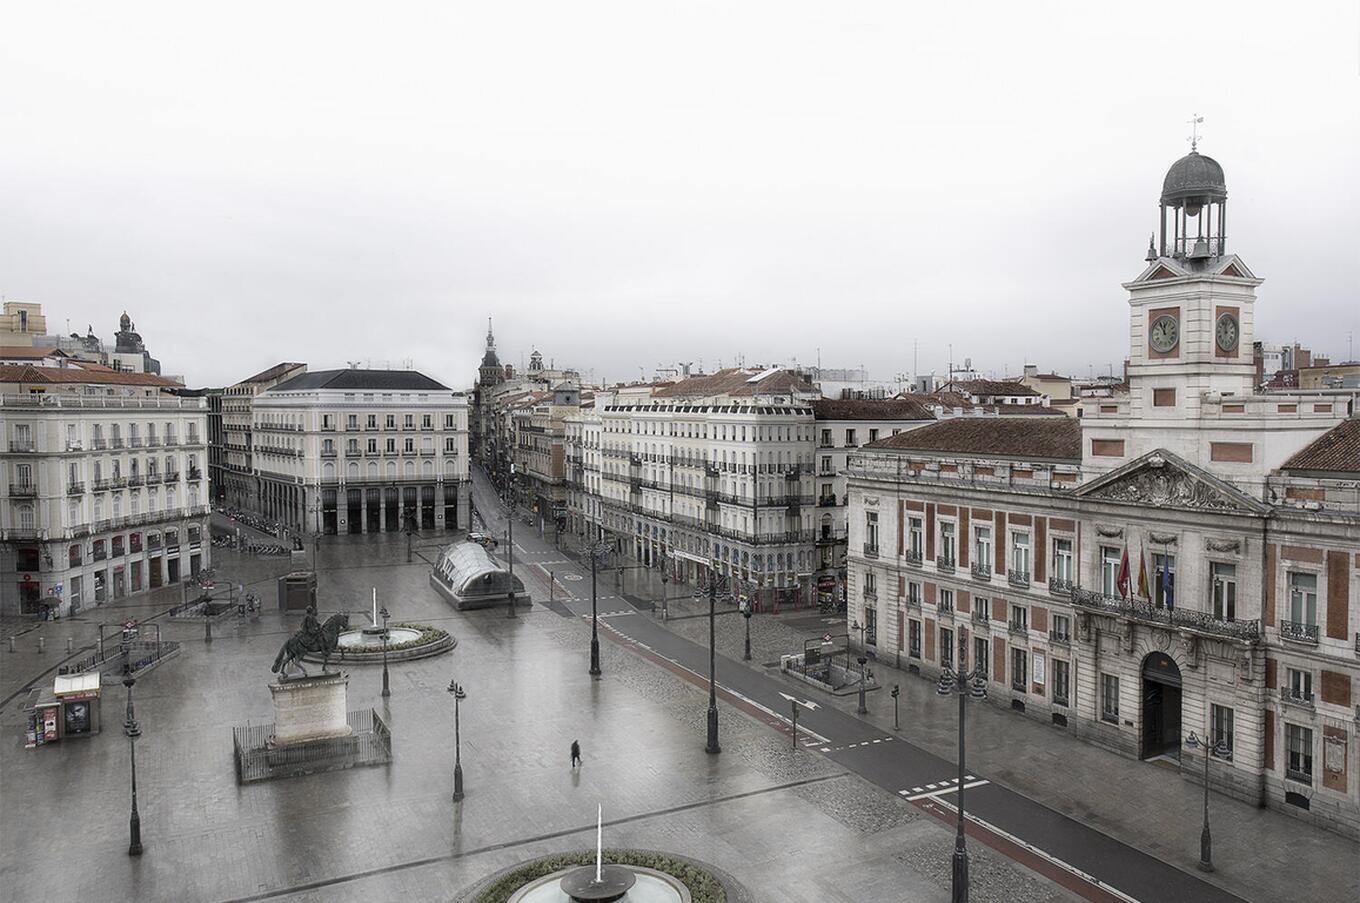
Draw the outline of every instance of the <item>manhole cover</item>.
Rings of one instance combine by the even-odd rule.
[[[583,579],[582,575],[576,574],[565,574],[562,579],[570,581],[578,581]]]

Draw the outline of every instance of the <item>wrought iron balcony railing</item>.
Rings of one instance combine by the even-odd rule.
[[[937,556],[936,560],[937,570],[947,573],[953,573],[956,565],[955,559],[942,554]]]
[[[1011,568],[1007,572],[1007,579],[1010,586],[1018,588],[1028,588],[1030,585],[1030,572]]]
[[[970,568],[972,577],[981,581],[990,581],[992,576],[992,570],[989,564],[977,562],[976,561],[972,563]]]
[[[1245,640],[1258,640],[1261,635],[1261,622],[1257,620],[1225,620],[1213,617],[1212,613],[1190,610],[1180,606],[1168,611],[1149,602],[1129,600],[1093,591],[1072,587],[1069,599],[1074,606],[1090,611],[1122,617],[1154,625],[1186,628],[1207,634]]]
[[[879,548],[877,544],[865,543],[863,546],[863,553],[865,557],[875,559],[879,558]]]
[[[1071,580],[1060,577],[1050,577],[1048,581],[1048,585],[1050,593],[1057,595],[1069,596],[1074,588]]]
[[[921,567],[923,563],[923,555],[918,551],[913,551],[909,549],[903,554],[906,564],[917,567]]]
[[[1071,634],[1065,631],[1060,632],[1056,630],[1051,629],[1049,633],[1050,643],[1063,646],[1070,646],[1071,642]]]
[[[1279,630],[1282,638],[1291,641],[1316,645],[1319,640],[1319,631],[1317,623],[1307,623],[1281,620]]]

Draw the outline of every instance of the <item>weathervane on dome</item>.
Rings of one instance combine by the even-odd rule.
[[[1204,121],[1204,117],[1197,114],[1192,114],[1192,119],[1188,121],[1192,128],[1192,133],[1187,140],[1191,141],[1192,149],[1192,153],[1197,152],[1197,126]]]

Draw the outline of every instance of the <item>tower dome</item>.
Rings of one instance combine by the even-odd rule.
[[[1162,202],[1173,206],[1178,202],[1188,206],[1197,200],[1199,206],[1226,198],[1227,192],[1223,169],[1216,160],[1193,150],[1173,164],[1165,175],[1162,193]]]

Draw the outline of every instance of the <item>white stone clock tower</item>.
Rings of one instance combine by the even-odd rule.
[[[1160,202],[1160,230],[1149,245],[1144,272],[1123,287],[1130,293],[1128,392],[1108,398],[1088,399],[1083,404],[1083,470],[1090,476],[1105,473],[1159,449],[1171,451],[1185,460],[1247,488],[1263,485],[1265,474],[1300,446],[1300,434],[1328,428],[1343,412],[1327,402],[1256,394],[1253,346],[1257,278],[1226,245],[1226,187],[1222,166],[1193,147],[1190,153],[1175,162],[1165,176]]]

